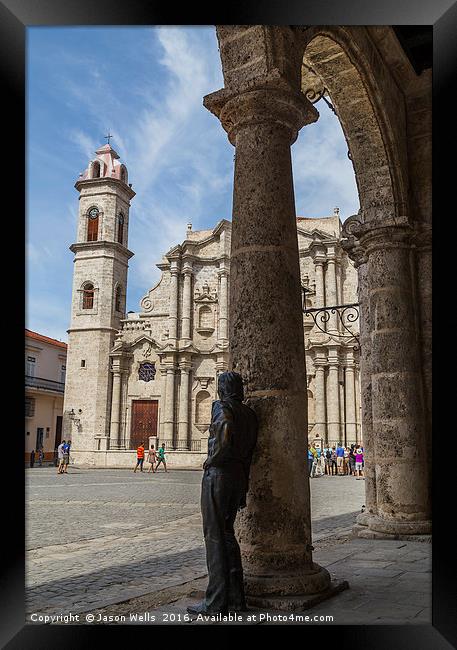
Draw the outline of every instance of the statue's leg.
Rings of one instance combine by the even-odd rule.
[[[206,470],[202,482],[202,495],[201,502],[208,574],[208,584],[205,597],[205,604],[207,612],[226,612],[228,608],[229,574],[229,569],[225,539],[225,529],[227,510],[227,482],[221,474],[214,470]]]

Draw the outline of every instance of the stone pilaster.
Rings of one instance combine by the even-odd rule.
[[[333,306],[338,305],[337,267],[337,257],[332,247],[327,253],[327,266],[325,278],[326,306]],[[338,315],[335,313],[329,313],[329,319],[326,328],[329,333],[338,332]]]
[[[119,447],[121,446],[120,433],[120,407],[121,401],[122,379],[122,372],[117,368],[113,368],[113,377],[112,394],[111,413],[110,436],[111,445]]]
[[[327,443],[328,437],[327,433],[326,404],[325,373],[327,362],[324,353],[319,350],[316,350],[316,356],[314,361],[315,373],[314,385],[315,389],[314,401],[315,407],[315,430],[316,436],[321,436]]]
[[[328,572],[312,562],[309,482],[304,461],[307,441],[306,392],[306,375],[298,248],[290,147],[302,125],[316,120],[317,112],[301,93],[291,91],[282,80],[276,80],[274,87],[264,86],[235,95],[226,89],[205,98],[205,105],[217,115],[236,149],[235,166],[230,284],[230,307],[229,334],[231,349],[231,366],[242,375],[246,383],[246,395],[259,420],[258,442],[253,459],[247,507],[239,516],[238,533],[243,559],[248,596],[316,593],[327,589],[331,581]]]
[[[315,247],[314,244],[311,248],[315,267],[315,307],[324,307],[326,304],[325,298],[324,269],[324,265],[326,261],[326,256],[323,247]]]
[[[171,276],[170,285],[170,294],[169,317],[169,340],[175,347],[177,338],[178,326],[178,301],[179,279],[179,261],[172,258],[170,272]]]
[[[164,403],[164,416],[163,437],[168,441],[174,440],[174,418],[175,396],[175,366],[169,365],[166,369],[166,395]]]
[[[327,426],[329,442],[333,444],[341,441],[340,423],[339,376],[339,358],[338,347],[334,346],[329,346],[328,358],[327,362],[328,366],[327,393]]]
[[[182,327],[181,338],[186,342],[191,340],[191,324],[192,302],[192,261],[186,260],[182,271],[183,277],[183,291],[182,314],[181,323],[182,321]]]
[[[222,267],[217,271],[220,279],[219,292],[219,327],[218,332],[219,334],[218,339],[222,342],[228,342],[228,270],[224,267]]]
[[[345,392],[346,414],[346,439],[351,443],[356,442],[357,437],[356,414],[355,370],[354,356],[352,350],[348,350],[346,354],[345,381]]]
[[[191,364],[187,361],[180,361],[179,366],[181,379],[180,386],[179,404],[178,425],[178,439],[182,441],[186,440],[187,442],[189,435],[189,379]]]

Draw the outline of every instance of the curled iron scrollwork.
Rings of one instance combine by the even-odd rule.
[[[339,338],[349,340],[353,339],[356,343],[355,350],[360,350],[360,342],[358,333],[351,330],[349,326],[359,320],[360,312],[360,303],[316,308],[306,308],[303,302],[303,311],[304,315],[312,318],[314,323],[319,330],[328,335]],[[329,332],[325,329],[325,325],[330,319],[333,314],[337,315],[342,327],[347,333],[335,332]]]

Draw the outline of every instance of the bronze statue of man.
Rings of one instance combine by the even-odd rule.
[[[221,374],[218,380],[218,388],[219,400],[213,402],[208,449],[208,456],[203,465],[204,472],[202,482],[201,505],[208,572],[208,584],[203,602],[186,610],[191,614],[212,614],[246,610],[240,549],[233,528],[237,511],[245,506],[252,455],[256,444],[258,424],[255,412],[243,403],[244,395],[242,377],[238,373],[229,371]]]

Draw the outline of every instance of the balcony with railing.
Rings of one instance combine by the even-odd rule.
[[[38,390],[44,390],[55,393],[64,394],[65,384],[66,383],[54,381],[43,378],[26,375],[25,378],[25,386],[29,388],[34,388]]]

